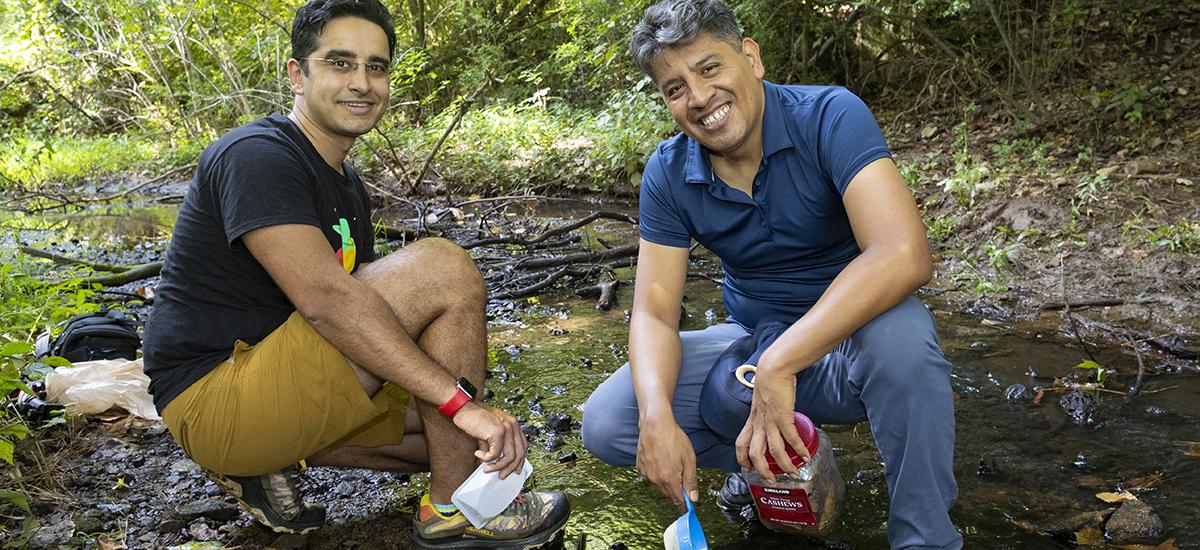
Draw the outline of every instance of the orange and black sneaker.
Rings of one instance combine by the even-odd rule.
[[[413,541],[416,547],[429,550],[460,549],[531,550],[552,540],[564,526],[570,514],[570,507],[566,495],[560,491],[548,492],[523,492],[499,515],[478,528],[474,527],[461,512],[456,511],[448,515],[439,512],[432,503],[428,494],[423,495],[413,523]]]

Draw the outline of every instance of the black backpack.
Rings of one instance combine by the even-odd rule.
[[[103,310],[98,312],[76,316],[66,322],[63,331],[51,341],[51,332],[44,333],[37,341],[37,357],[60,356],[72,362],[79,362],[103,359],[136,359],[138,350],[141,346],[141,338],[138,332],[139,320],[132,314],[114,310]]]

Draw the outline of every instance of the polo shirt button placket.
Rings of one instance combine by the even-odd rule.
[[[753,196],[752,200],[760,216],[760,224],[766,233],[768,240],[774,241],[773,231],[768,220],[766,208],[763,202],[763,178],[761,172],[762,168],[760,168],[760,173],[756,177],[752,186],[753,192]]]

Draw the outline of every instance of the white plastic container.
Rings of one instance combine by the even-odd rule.
[[[460,486],[453,494],[451,499],[472,525],[479,528],[502,512],[516,498],[533,469],[527,458],[522,469],[510,475],[505,479],[500,479],[498,471],[488,473],[484,471],[485,464],[481,464]]]

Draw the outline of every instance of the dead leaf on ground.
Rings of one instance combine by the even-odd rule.
[[[127,550],[128,547],[121,541],[116,541],[102,537],[98,541],[100,550]]]
[[[1075,543],[1079,545],[1100,545],[1106,543],[1102,530],[1095,527],[1090,527],[1079,530],[1075,534]]]
[[[1187,446],[1184,450],[1184,456],[1189,457],[1196,458],[1200,458],[1200,442],[1182,441],[1182,443]]]
[[[1128,491],[1123,491],[1118,493],[1106,492],[1097,493],[1095,496],[1106,503],[1114,503],[1126,501],[1137,500],[1137,497]]]

